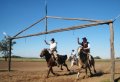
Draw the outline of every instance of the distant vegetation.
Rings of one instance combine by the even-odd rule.
[[[13,55],[12,54],[11,58],[22,58],[24,57]],[[5,56],[2,56],[2,58],[5,58]]]
[[[93,58],[95,59],[103,59],[101,57],[97,56],[95,57]]]
[[[116,59],[120,59],[120,57],[116,57]]]

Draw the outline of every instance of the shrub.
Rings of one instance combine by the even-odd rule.
[[[102,59],[98,56],[97,56],[95,57],[93,58],[95,59]]]

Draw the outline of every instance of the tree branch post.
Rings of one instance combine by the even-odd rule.
[[[8,47],[9,52],[8,61],[8,70],[10,73],[11,69],[11,56],[12,52],[11,54],[12,46],[12,38],[10,38],[8,39],[9,45],[9,49]]]
[[[113,23],[109,23],[110,31],[110,45],[111,49],[110,47],[111,57],[111,77],[110,82],[114,82],[115,70],[115,59],[114,46],[114,34]]]

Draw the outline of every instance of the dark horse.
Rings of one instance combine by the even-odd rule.
[[[53,68],[51,67],[56,66],[57,66],[56,62],[55,61],[52,57],[48,50],[49,49],[43,49],[41,52],[40,57],[46,56],[45,57],[45,58],[49,68],[47,76],[48,78],[50,71],[53,75],[57,75],[57,74],[53,72]],[[67,58],[67,55],[58,55],[58,64],[61,65],[61,70],[63,70],[62,67],[63,64],[67,69],[69,72],[70,70],[68,68],[67,64],[65,62]]]
[[[93,67],[94,73],[96,73],[95,67],[95,63],[94,58],[90,55],[89,59],[87,54],[83,52],[82,48],[81,47],[78,49],[79,63],[79,70],[77,76],[77,80],[79,78],[80,72],[82,68],[85,69],[86,76],[88,76],[87,73],[87,68],[89,69],[91,76],[92,74],[91,69],[89,68]],[[81,66],[81,61],[83,64]]]

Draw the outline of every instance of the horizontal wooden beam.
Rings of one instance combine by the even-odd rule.
[[[101,20],[95,20],[91,19],[79,18],[69,18],[63,17],[51,16],[46,16],[47,18],[51,18],[64,20],[76,20],[83,21],[96,22],[104,22]]]
[[[109,21],[99,22],[95,23],[97,22],[94,23],[86,24],[76,26],[72,26],[67,28],[62,28],[49,31],[45,32],[39,32],[41,33],[27,35],[25,36],[13,37],[13,39],[17,39],[22,38],[36,36],[41,35],[54,33],[66,31],[78,29],[89,27],[98,25],[107,24],[108,24],[114,21],[110,20]]]
[[[15,35],[12,37],[16,37],[25,31],[29,29],[38,23],[45,19],[47,17],[43,17],[43,18],[34,23],[23,30],[19,32]]]

